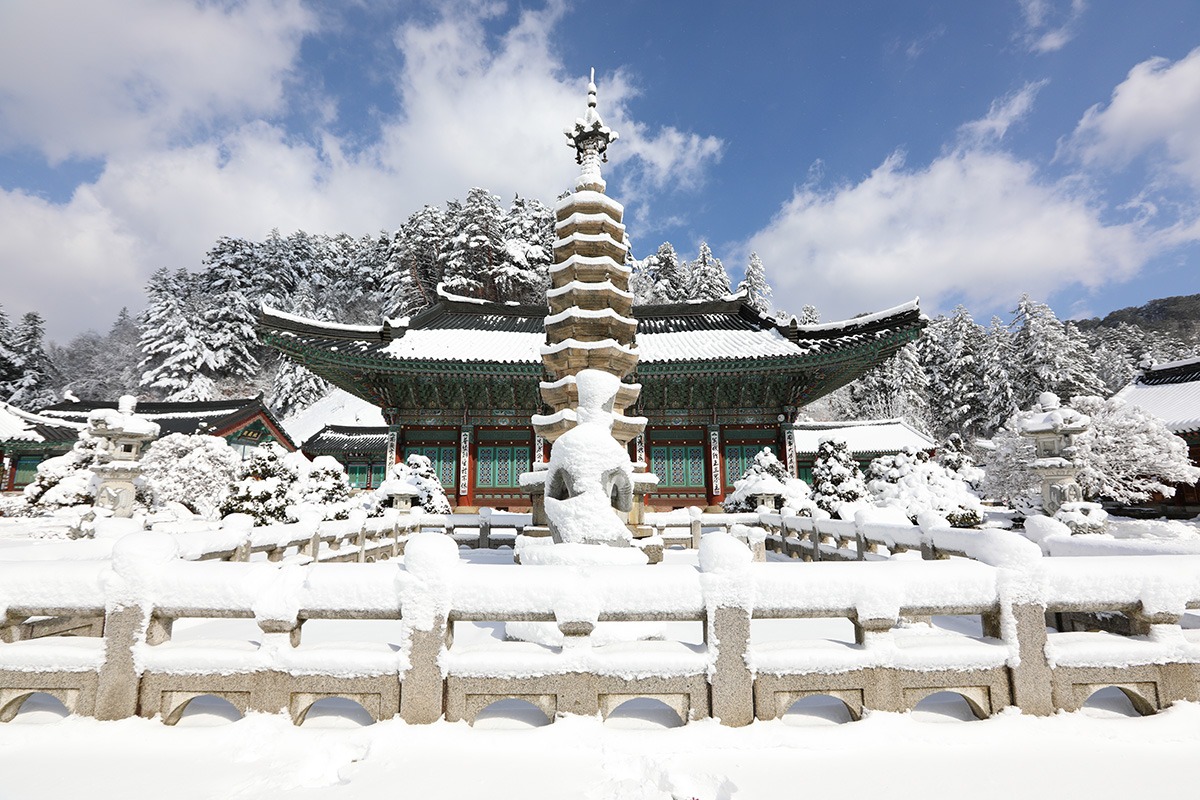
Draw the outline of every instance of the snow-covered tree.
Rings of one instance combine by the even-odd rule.
[[[304,366],[288,358],[281,358],[275,374],[275,379],[268,401],[272,408],[281,416],[287,416],[310,406],[329,392],[331,387],[328,383]],[[322,314],[316,310],[314,299],[307,285],[301,285],[295,296],[295,304],[291,313],[312,318],[322,318]]]
[[[234,480],[229,483],[226,496],[219,509],[221,517],[235,513],[241,513],[251,515],[259,526],[286,520],[288,516],[289,494],[297,478],[296,471],[287,463],[283,449],[274,443],[267,443],[257,448],[251,456],[241,466]]]
[[[982,384],[980,399],[982,414],[980,429],[983,435],[990,436],[1000,429],[1018,409],[1013,376],[1015,357],[1010,329],[997,317],[993,317],[983,342],[980,354],[980,373]]]
[[[949,317],[937,317],[923,333],[919,350],[921,362],[928,377],[927,391],[929,418],[933,422],[937,433],[945,435],[955,432],[970,437],[977,432],[986,413],[982,397],[983,386],[981,357],[984,347],[984,333],[960,304]]]
[[[843,440],[826,439],[819,442],[812,473],[813,481],[813,499],[819,508],[833,515],[837,515],[840,508],[847,503],[854,503],[867,497],[867,489],[860,469]]]
[[[784,507],[801,514],[811,516],[817,504],[811,499],[811,490],[807,483],[789,473],[770,448],[763,448],[753,459],[742,476],[734,482],[734,489],[723,502],[723,509],[728,513],[754,511],[754,496],[764,494],[780,495]]]
[[[695,300],[716,300],[730,294],[730,281],[721,261],[714,256],[707,242],[701,242],[697,259],[687,264],[687,292],[686,299]]]
[[[1174,483],[1194,484],[1200,477],[1200,469],[1189,463],[1187,443],[1170,431],[1161,420],[1137,407],[1112,398],[1106,400],[1095,396],[1072,397],[1071,407],[1091,418],[1091,426],[1075,438],[1076,456],[1082,467],[1077,479],[1089,499],[1105,498],[1120,503],[1135,503],[1147,500],[1157,493],[1169,498],[1175,495]]]
[[[544,303],[544,295],[549,283],[549,267],[553,260],[554,220],[553,210],[537,200],[515,197],[503,221],[503,235],[505,239],[506,259],[494,270],[494,279],[499,299],[529,304]]]
[[[451,231],[444,259],[443,281],[447,290],[455,294],[491,300],[497,300],[496,271],[508,255],[504,237],[504,215],[497,197],[485,189],[475,187],[469,191],[465,202],[460,205],[450,204],[451,216]]]
[[[327,520],[343,520],[349,518],[349,513],[356,505],[351,498],[349,482],[345,470],[340,463],[330,456],[318,456],[299,477],[292,490],[292,500],[295,505],[315,509]]]
[[[1005,503],[1023,513],[1037,513],[1041,508],[1040,480],[1032,471],[1031,465],[1035,458],[1035,449],[1032,439],[1019,435],[1015,430],[1015,422],[1010,420],[1005,426],[1000,428],[986,445],[980,456],[984,470],[983,491],[986,497]]]
[[[38,465],[35,479],[23,489],[23,500],[31,513],[45,512],[64,507],[91,504],[95,496],[95,477],[90,468],[96,463],[103,448],[102,440],[92,437],[85,431],[81,431],[79,437],[67,453],[43,461]]]
[[[976,464],[976,460],[962,436],[956,433],[951,433],[937,449],[936,461],[965,482],[972,490],[977,492],[982,485],[984,476],[983,472]]]
[[[1018,303],[1011,326],[1014,330],[1012,341],[1016,371],[1013,382],[1018,407],[1023,408],[1031,404],[1042,391],[1050,391],[1062,397],[1087,394],[1098,394],[1104,389],[1096,374],[1095,363],[1086,340],[1073,324],[1064,325],[1047,305],[1033,300],[1027,295],[1023,295]]]
[[[984,517],[981,500],[956,473],[931,459],[925,451],[906,447],[902,452],[877,458],[870,463],[868,488],[877,503],[901,508],[914,524],[921,512],[930,511],[946,518],[952,526],[963,528],[976,527],[982,524]]]
[[[222,238],[206,257],[207,270],[203,277],[206,294],[210,297],[209,306],[203,316],[208,347],[212,350],[212,370],[223,377],[246,378],[252,376],[260,365],[252,351],[258,343],[254,330],[257,308],[250,296],[254,287],[254,264],[244,259],[245,249],[241,241]]]
[[[44,348],[44,320],[38,312],[27,312],[14,332],[12,348],[18,375],[11,385],[12,393],[7,399],[12,405],[29,410],[36,410],[52,404],[58,399],[55,387],[58,382],[58,375]]]
[[[200,516],[211,518],[220,510],[235,476],[242,466],[240,455],[221,437],[175,433],[160,438],[151,443],[142,456],[141,462],[146,488],[152,504],[179,503]]]
[[[450,221],[442,210],[435,206],[427,205],[413,213],[394,237],[388,256],[388,271],[382,287],[385,313],[392,316],[411,315],[437,301],[436,288],[441,281],[444,270],[444,245],[448,237]]]
[[[918,360],[915,345],[909,344],[899,350],[890,358],[841,390],[830,400],[831,407],[838,416],[845,419],[902,419],[918,429],[926,429],[928,425],[928,411],[926,397],[927,377]]]
[[[797,323],[800,325],[808,325],[819,324],[821,319],[820,311],[814,306],[810,304],[806,304],[802,308],[799,315],[797,315]]]
[[[15,361],[16,357],[13,346],[13,334],[9,320],[2,306],[0,306],[0,396],[7,397],[11,395],[13,391],[12,385],[20,374]]]
[[[143,356],[140,386],[171,400],[208,400],[214,393],[215,357],[209,345],[192,278],[184,269],[171,274],[164,267],[153,274],[147,287],[148,305],[141,319],[141,348]]]
[[[767,280],[762,262],[756,252],[752,252],[745,273],[745,277],[738,287],[739,292],[746,291],[748,304],[765,315],[770,311],[772,290]]]
[[[375,492],[381,501],[385,500],[389,491],[393,491],[397,485],[412,488],[418,492],[413,505],[433,514],[448,514],[452,512],[447,497],[430,459],[422,455],[413,453],[403,462],[399,462],[392,466],[387,480]]]
[[[689,298],[689,284],[686,266],[682,264],[671,242],[663,242],[654,254],[645,259],[632,288],[635,293],[635,302],[642,304],[655,304],[680,302]]]

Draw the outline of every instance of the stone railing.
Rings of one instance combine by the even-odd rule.
[[[712,716],[731,726],[780,716],[798,699],[818,694],[841,698],[855,718],[867,709],[904,711],[936,691],[957,691],[981,717],[1014,705],[1033,715],[1078,709],[1097,687],[1118,686],[1144,714],[1200,695],[1200,634],[1180,627],[1185,610],[1200,606],[1200,557],[997,559],[1001,566],[968,559],[841,564],[759,564],[730,535],[705,534],[698,567],[664,564],[653,567],[503,567],[462,563],[451,538],[416,532],[407,541],[404,563],[358,564],[184,561],[167,535],[133,534],[115,544],[111,562],[0,562],[0,719],[11,718],[31,692],[49,692],[75,713],[109,719],[140,715],[174,723],[197,695],[217,695],[243,711],[288,712],[299,723],[316,700],[339,696],[359,702],[376,720],[399,716],[412,724],[473,718],[491,702],[515,696],[548,713],[608,714],[628,698],[655,697],[687,720]],[[395,620],[397,634],[389,640],[304,643],[302,629],[313,620]],[[174,641],[179,619],[253,618],[262,634],[254,641]],[[1122,612],[1131,622],[1130,635],[1077,631],[1047,632],[1046,621],[1081,612]],[[683,624],[695,633],[651,641],[600,642],[596,626],[622,622]],[[843,641],[761,634],[760,626],[815,618],[841,620],[854,634]],[[534,624],[543,642],[476,640],[458,627],[478,622]],[[104,621],[78,637],[30,626],[41,617]],[[927,624],[937,614],[977,621],[971,636]]]

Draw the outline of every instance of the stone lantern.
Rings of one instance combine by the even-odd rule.
[[[98,459],[92,470],[99,480],[95,504],[99,508],[109,509],[116,518],[127,518],[132,516],[136,495],[136,481],[141,473],[140,455],[145,444],[157,438],[160,432],[159,425],[135,413],[136,398],[128,395],[121,397],[117,409],[98,409],[89,414],[87,432],[104,443],[98,450]]]
[[[1034,441],[1035,457],[1031,466],[1040,479],[1042,504],[1045,514],[1053,516],[1066,503],[1077,503],[1083,501],[1082,490],[1076,480],[1079,469],[1075,456],[1075,437],[1090,427],[1089,417],[1061,404],[1060,399],[1053,392],[1042,392],[1032,410],[1018,413],[1016,423],[1016,432]]]

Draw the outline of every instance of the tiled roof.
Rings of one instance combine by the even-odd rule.
[[[0,441],[55,442],[70,442],[76,439],[82,426],[36,414],[29,413],[0,401]]]
[[[311,350],[389,358],[405,361],[446,361],[535,365],[541,362],[540,349],[545,342],[543,321],[548,310],[543,306],[519,306],[445,299],[409,319],[390,321],[375,329],[305,320],[264,307],[259,326],[272,335],[299,339]],[[924,324],[915,301],[877,314],[819,326],[784,325],[753,311],[739,295],[715,301],[634,307],[640,362],[647,364],[712,360],[744,360],[828,353],[870,342]]]
[[[307,453],[322,455],[345,455],[350,453],[377,452],[386,452],[389,427],[328,425],[304,442],[302,450]]]
[[[796,424],[793,434],[798,454],[815,454],[821,440],[830,439],[844,441],[851,453],[892,453],[901,451],[905,446],[927,451],[935,447],[934,441],[928,436],[899,419],[823,422],[802,422]]]
[[[1117,393],[1116,398],[1137,407],[1163,420],[1169,429],[1176,433],[1200,431],[1200,357],[1156,366],[1143,372],[1130,384]]]
[[[164,401],[138,401],[135,414],[159,424],[162,436],[174,433],[193,434],[224,430],[239,425],[260,413],[264,413],[275,426],[280,427],[260,397],[234,398],[221,400],[180,402]],[[117,409],[118,401],[64,401],[42,410],[39,414],[52,419],[70,423],[86,423],[89,414],[95,409]]]

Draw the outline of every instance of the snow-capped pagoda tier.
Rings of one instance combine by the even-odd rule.
[[[389,430],[386,438],[373,428],[360,437],[339,425],[339,460],[369,476],[384,473],[384,465],[415,451],[431,457],[452,500],[461,506],[527,507],[530,501],[520,490],[517,477],[547,456],[547,442],[536,434],[528,420],[570,402],[571,383],[550,380],[540,354],[545,344],[547,307],[499,304],[439,293],[436,303],[418,314],[372,326],[343,325],[307,319],[264,308],[257,329],[263,341],[341,389],[380,408]],[[616,404],[648,420],[645,432],[630,443],[631,459],[646,462],[661,481],[649,500],[656,508],[718,503],[757,452],[767,446],[796,471],[792,423],[799,409],[862,375],[918,336],[925,323],[916,301],[848,321],[811,325],[777,320],[755,311],[740,294],[720,300],[634,307],[639,360],[626,380],[642,385],[641,393],[623,388]],[[564,393],[548,408],[544,394]]]
[[[548,315],[544,321],[546,344],[540,352],[549,379],[541,384],[541,396],[552,412],[532,418],[536,434],[551,443],[576,425],[579,397],[576,376],[583,369],[598,369],[623,380],[635,370],[639,358],[636,343],[637,322],[633,316],[633,295],[629,290],[630,268],[625,264],[629,251],[621,204],[606,196],[600,165],[606,158],[607,146],[618,138],[618,133],[605,125],[597,109],[597,92],[593,73],[589,82],[586,114],[564,132],[568,145],[574,149],[581,169],[573,193],[560,200],[555,207],[554,263],[550,268],[551,285],[547,292]],[[644,431],[646,419],[624,414],[637,401],[641,386],[623,382],[613,403],[612,436],[624,446]]]

